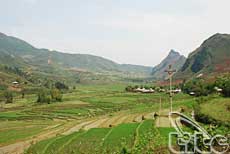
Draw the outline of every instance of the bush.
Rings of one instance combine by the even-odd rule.
[[[128,92],[133,92],[134,88],[132,86],[128,86],[124,89]]]
[[[5,85],[0,85],[0,90],[6,90],[7,88],[7,86]]]
[[[224,121],[217,120],[208,115],[201,113],[201,109],[200,111],[201,108],[199,104],[195,104],[197,105],[194,105],[195,117],[196,121],[200,122],[204,124],[210,124],[214,125],[223,126],[229,128],[230,128],[230,124],[227,122],[222,122]]]
[[[215,85],[223,90],[222,91],[223,96],[228,97],[230,97],[230,74],[227,74],[227,75],[220,77],[216,80]]]
[[[68,90],[70,88],[68,86],[63,83],[59,82],[56,82],[55,84],[55,88],[59,89],[60,90]]]
[[[5,103],[13,103],[13,93],[10,91],[5,91],[4,94],[5,100],[6,98]]]
[[[40,103],[50,103],[51,99],[48,92],[46,91],[48,90],[42,89],[40,91],[39,89],[37,102]]]
[[[188,95],[190,92],[194,92],[195,94],[195,96],[206,96],[211,93],[213,92],[213,86],[214,88],[213,84],[209,83],[207,83],[202,79],[195,79],[191,80],[185,83],[182,87],[183,92],[187,93]]]
[[[60,91],[61,90],[59,90],[55,88],[56,89],[52,89],[50,93],[51,93],[51,97],[53,101],[60,101],[58,102],[62,101],[62,95]]]

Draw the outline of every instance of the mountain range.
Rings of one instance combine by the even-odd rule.
[[[195,76],[203,75],[205,76],[209,76],[214,75],[212,76],[218,75],[221,73],[230,72],[230,35],[228,34],[221,34],[217,33],[206,40],[202,43],[200,47],[198,47],[195,51],[191,52],[186,60],[186,61],[179,71],[175,74],[175,77],[180,78],[189,78]]]
[[[48,80],[56,80],[67,81],[72,83],[79,82],[83,83],[90,82],[109,82],[133,79],[140,78],[145,78],[149,76],[152,69],[152,67],[138,65],[126,64],[119,64],[115,62],[108,59],[97,56],[85,54],[75,54],[65,53],[57,51],[51,51],[47,49],[39,49],[20,39],[15,37],[0,33],[0,71],[1,75],[0,79],[0,83],[9,83],[19,78],[24,81],[28,80],[32,82],[40,83],[41,81]],[[16,68],[16,72],[22,72],[23,76],[14,73]],[[10,68],[5,69],[6,66]]]
[[[103,72],[101,73],[110,72],[115,72],[132,73],[143,74],[145,75],[150,73],[151,67],[137,65],[125,64],[119,64],[107,59],[100,57],[92,55],[84,54],[72,54],[55,51],[50,51],[46,49],[40,49],[36,48],[24,41],[20,39],[0,33],[0,45],[1,61],[8,59],[5,57],[16,59],[20,61],[15,61],[18,65],[22,66],[28,64],[38,66],[48,66],[48,59],[51,59],[52,65],[57,66],[64,68],[70,68],[94,72]],[[12,61],[4,61],[5,64],[12,65]]]
[[[32,83],[41,84],[42,81],[51,80],[56,80],[65,81],[73,83],[82,83],[96,81],[107,82],[131,80],[132,81],[142,81],[147,78],[153,80],[164,80],[168,74],[164,72],[171,64],[173,69],[177,70],[174,77],[178,79],[186,79],[202,74],[216,74],[230,71],[230,34],[215,34],[203,42],[199,48],[189,54],[187,59],[182,55],[174,50],[171,50],[165,59],[159,64],[154,67],[128,64],[119,64],[108,59],[97,56],[85,54],[72,54],[55,51],[51,51],[47,49],[39,49],[20,39],[0,33],[0,85],[4,83],[9,83],[17,79],[28,81]]]
[[[172,49],[169,53],[167,57],[161,61],[161,63],[156,66],[152,69],[152,76],[157,80],[161,80],[166,78],[167,77],[167,73],[164,71],[168,69],[169,65],[171,65],[173,70],[178,70],[182,67],[186,60],[186,57],[182,55],[180,55],[180,53],[175,51],[175,50]]]

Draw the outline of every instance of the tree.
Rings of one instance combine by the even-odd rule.
[[[50,103],[51,99],[49,95],[48,94],[47,90],[43,89],[40,89],[38,93],[38,97],[37,102],[40,103]]]
[[[210,83],[204,83],[206,82],[202,79],[195,79],[191,80],[185,83],[182,87],[183,92],[190,94],[188,93],[193,92],[195,93],[195,96],[206,96],[212,92],[210,89],[211,85],[210,87]]]
[[[221,77],[217,78],[216,82],[215,83],[216,86],[222,89],[222,92],[223,96],[228,97],[230,97],[230,74],[226,74],[228,75],[225,75]]]
[[[13,93],[10,91],[5,91],[4,94],[5,100],[6,98],[5,103],[13,103]]]
[[[134,88],[132,86],[128,86],[124,89],[128,92],[133,92]]]
[[[50,93],[51,93],[51,97],[53,101],[62,101],[62,95],[60,91],[61,90],[59,90],[55,88],[53,89],[52,89]]]
[[[60,90],[68,90],[70,88],[68,86],[63,83],[62,83],[58,81],[58,82],[55,83],[55,88],[56,88]]]

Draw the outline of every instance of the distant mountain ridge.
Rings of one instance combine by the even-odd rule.
[[[161,63],[156,66],[152,69],[152,75],[155,79],[162,80],[166,78],[167,74],[166,72],[165,74],[165,70],[168,69],[169,64],[170,65],[172,65],[172,68],[178,70],[181,68],[186,60],[186,58],[178,52],[176,52],[176,51],[172,49],[169,53],[167,57],[161,61]]]
[[[14,65],[16,64],[20,66],[31,65],[40,67],[44,67],[48,66],[48,59],[50,58],[53,66],[64,68],[73,68],[81,70],[85,70],[93,72],[102,73],[130,73],[144,75],[149,75],[151,71],[151,67],[127,64],[119,64],[107,59],[97,56],[85,54],[72,54],[55,51],[50,51],[46,49],[39,49],[34,47],[28,43],[20,39],[10,36],[5,35],[7,34],[0,33],[0,54],[1,52],[0,59],[1,63],[3,62],[8,65]]]
[[[230,35],[228,34],[221,34],[217,33],[206,40],[201,44],[201,46],[191,53],[189,55],[186,61],[183,66],[175,75],[175,77],[180,78],[187,78],[191,77],[195,75],[203,74],[206,75],[222,73],[226,72],[230,72]]]
[[[200,47],[191,53],[189,55],[187,59],[182,55],[174,50],[171,50],[166,58],[158,65],[154,67],[150,67],[138,65],[124,64],[119,64],[108,59],[97,56],[85,54],[76,54],[64,53],[56,51],[50,51],[47,49],[39,49],[20,39],[0,33],[0,73],[4,74],[6,79],[8,79],[8,72],[4,72],[4,66],[17,67],[22,68],[22,70],[28,74],[32,74],[31,81],[36,77],[37,80],[42,77],[51,79],[56,78],[60,80],[67,80],[71,79],[77,82],[83,78],[90,78],[90,80],[104,80],[108,79],[108,81],[115,79],[120,79],[125,80],[128,78],[146,78],[156,80],[162,80],[166,78],[168,74],[164,72],[168,67],[168,65],[172,65],[173,69],[177,70],[174,77],[178,79],[185,79],[202,74],[206,75],[215,74],[226,72],[230,72],[230,34],[220,34],[218,33],[212,36],[203,42]],[[51,65],[48,64],[48,59],[51,59]]]

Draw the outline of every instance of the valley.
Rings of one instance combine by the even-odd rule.
[[[2,123],[0,136],[2,140],[0,150],[7,152],[10,148],[11,152],[15,152],[22,151],[29,147],[30,144],[35,144],[33,149],[33,145],[29,150],[35,153],[37,144],[34,143],[38,142],[38,146],[43,142],[47,142],[54,140],[58,142],[67,138],[72,138],[74,133],[77,137],[79,133],[87,134],[96,131],[95,134],[100,133],[102,138],[113,129],[117,129],[118,133],[120,128],[121,130],[126,131],[133,127],[134,132],[130,132],[131,136],[136,131],[137,127],[143,123],[153,123],[148,128],[154,128],[155,123],[154,120],[154,113],[159,111],[159,100],[162,96],[162,108],[168,108],[169,106],[168,99],[165,94],[143,94],[124,92],[124,85],[109,85],[104,86],[81,86],[77,87],[77,90],[70,93],[64,94],[63,102],[44,105],[39,105],[33,104],[35,100],[27,104],[24,103],[27,98],[21,99],[20,98],[13,104],[6,104],[0,115]],[[175,98],[175,110],[181,106],[192,106],[194,100],[189,96],[179,94]],[[47,153],[44,147],[40,148],[44,151],[40,153]],[[33,100],[33,96],[28,95],[29,100]],[[134,143],[128,143],[132,148]],[[12,132],[20,135],[13,136]],[[103,143],[111,146],[112,143]],[[121,150],[119,145],[119,148],[114,151]],[[90,135],[89,137],[94,137],[94,135]],[[71,145],[66,144],[68,148]],[[146,119],[153,119],[150,121]],[[121,140],[122,136],[121,138],[116,140]],[[37,141],[42,141],[41,143]]]
[[[172,49],[161,63],[153,67],[127,64],[120,64],[104,58],[92,55],[82,54],[72,54],[36,48],[20,39],[0,33],[0,133],[0,154],[110,154],[114,153],[119,154],[165,154],[169,153],[169,134],[176,131],[169,118],[170,108],[170,96],[173,100],[172,111],[178,112],[191,118],[212,135],[220,134],[225,136],[229,135],[230,103],[230,78],[228,61],[230,48],[230,34],[215,34],[203,42],[199,48],[194,51],[187,58]],[[185,124],[180,121],[177,126],[194,133],[196,129]],[[174,137],[172,143],[173,148],[181,149]],[[166,69],[176,73],[168,76]],[[173,80],[172,85],[169,83],[171,76]],[[215,146],[219,147],[216,142]]]
[[[95,85],[91,86],[81,85],[77,86],[75,90],[67,93],[63,95],[63,101],[55,103],[40,105],[36,105],[36,97],[33,95],[28,95],[23,99],[17,97],[14,104],[5,104],[0,114],[1,119],[0,138],[0,151],[3,153],[17,154],[22,153],[30,154],[73,153],[118,153],[124,150],[134,153],[138,153],[142,151],[148,152],[161,151],[161,153],[167,153],[168,136],[167,132],[174,130],[170,125],[167,116],[168,110],[170,106],[169,101],[169,96],[163,93],[148,94],[125,92],[125,85],[119,85]],[[193,106],[198,103],[194,97],[184,94],[176,94],[173,99],[174,103],[173,108],[174,111],[183,108],[185,113],[190,114]],[[215,96],[212,101],[221,100],[219,96]],[[215,111],[213,108],[213,112],[223,112],[225,108]],[[155,116],[155,113],[166,117],[166,118]],[[161,106],[162,110],[160,112],[160,98],[161,100]],[[225,101],[230,101],[230,99],[225,99]],[[229,120],[229,118],[223,121]]]

